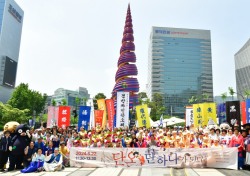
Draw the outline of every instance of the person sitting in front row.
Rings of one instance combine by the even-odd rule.
[[[63,166],[62,168],[63,159],[62,155],[59,153],[59,149],[57,146],[54,150],[54,153],[49,155],[46,159],[45,157],[45,162],[43,168],[44,166],[45,171],[51,172],[52,171],[58,171],[62,170]]]

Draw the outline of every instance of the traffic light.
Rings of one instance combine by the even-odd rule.
[[[73,110],[74,117],[76,118],[78,115],[76,110]]]

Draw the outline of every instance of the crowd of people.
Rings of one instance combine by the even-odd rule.
[[[66,129],[58,128],[55,126],[52,128],[32,129],[29,131],[30,135],[30,142],[23,152],[24,159],[22,172],[39,171],[54,171],[63,169],[64,167],[68,167],[70,163],[69,156],[71,147],[87,147],[91,148],[95,147],[108,148],[128,148],[126,147],[137,148],[159,147],[166,148],[213,148],[238,147],[238,166],[240,170],[250,164],[250,128],[247,127],[244,131],[236,127],[232,129],[230,128],[219,128],[214,127],[210,128],[199,128],[179,127],[175,126],[172,128],[167,127],[163,128],[152,128],[148,129],[144,127],[122,128],[114,128],[112,131],[107,129],[97,128],[93,128],[90,130],[85,130],[82,126],[79,131],[73,127],[67,127]],[[11,135],[9,131],[5,131],[3,137],[1,137],[0,150],[1,159],[0,166],[1,171],[4,171],[4,167],[8,160],[9,148],[11,141]]]

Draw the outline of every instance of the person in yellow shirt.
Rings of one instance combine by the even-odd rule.
[[[63,157],[63,165],[65,166],[69,166],[69,150],[67,146],[66,146],[64,141],[61,141],[60,144],[59,151],[60,153]]]

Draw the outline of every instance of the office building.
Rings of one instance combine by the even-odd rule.
[[[250,90],[250,51],[250,39],[249,39],[240,50],[236,53],[234,57],[235,61],[235,65],[236,83],[236,90],[238,94],[237,95],[239,100],[242,100],[243,98],[244,93],[246,90]]]
[[[154,93],[160,93],[164,98],[166,109],[166,114],[179,116],[183,117],[185,108],[184,107],[188,105],[188,101],[192,96],[199,97],[203,94],[207,94],[210,98],[206,99],[202,99],[202,101],[213,101],[213,86],[211,48],[210,30],[187,29],[179,28],[157,27],[152,27],[150,38],[149,55],[149,60],[147,93],[150,99]]]
[[[15,87],[16,77],[18,62],[20,45],[22,29],[23,20],[24,12],[17,4],[14,0],[0,0],[0,101],[7,102],[11,95]]]

